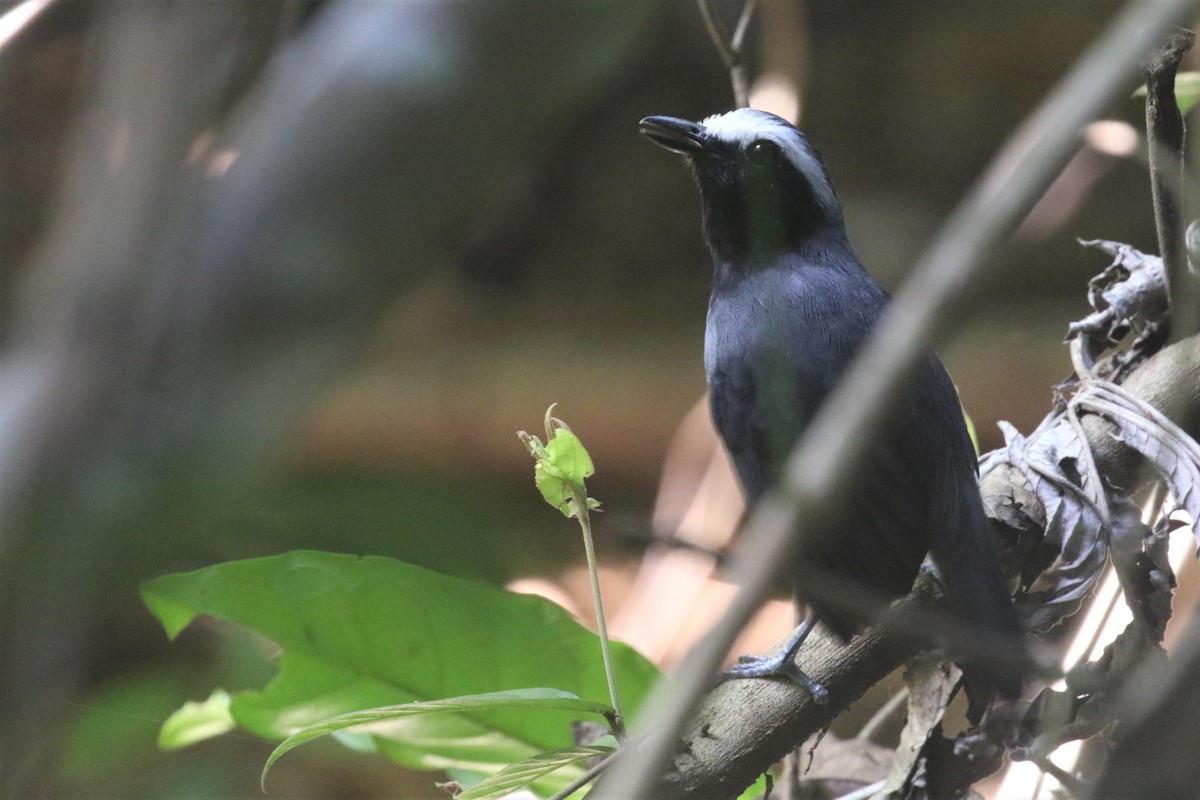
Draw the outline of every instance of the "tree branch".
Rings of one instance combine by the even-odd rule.
[[[1143,0],[1126,8],[1010,141],[928,251],[863,352],[821,410],[789,461],[783,488],[768,495],[754,513],[733,561],[731,576],[740,587],[722,619],[690,652],[674,682],[657,687],[642,712],[658,727],[601,779],[596,798],[664,797],[660,780],[677,749],[678,737],[737,634],[760,605],[793,547],[798,532],[818,527],[849,488],[867,445],[886,422],[886,412],[927,343],[948,328],[947,318],[962,305],[964,292],[1070,156],[1080,128],[1127,87],[1147,51],[1197,4],[1194,0]]]

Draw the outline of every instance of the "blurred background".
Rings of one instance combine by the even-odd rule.
[[[696,196],[684,165],[639,138],[635,123],[649,113],[697,119],[732,106],[729,78],[691,1],[229,0],[216,1],[4,0],[0,4],[0,559],[0,794],[15,797],[253,797],[270,743],[229,735],[174,754],[155,749],[158,726],[183,701],[259,685],[271,674],[268,649],[236,631],[201,623],[170,644],[137,597],[137,582],[172,571],[301,548],[386,555],[497,585],[546,594],[591,620],[581,549],[573,530],[533,490],[530,458],[513,433],[537,429],[550,402],[587,444],[598,467],[590,491],[606,505],[596,525],[614,631],[669,669],[728,592],[710,555],[727,542],[742,509],[703,408],[702,340],[709,276]],[[747,37],[753,104],[799,120],[827,161],[861,259],[892,288],[997,148],[1116,11],[1117,3],[1073,0],[890,3],[763,0]],[[1047,412],[1052,386],[1067,376],[1066,323],[1086,313],[1084,284],[1105,262],[1075,238],[1111,238],[1155,250],[1139,101],[1129,98],[1088,129],[1077,154],[1014,237],[954,338],[939,345],[986,450],[999,445],[998,418],[1027,431]],[[277,797],[433,797],[431,779],[323,742],[297,752],[272,778]],[[739,647],[760,650],[788,629],[791,610],[772,604]],[[717,0],[717,14],[731,30],[742,4]]]

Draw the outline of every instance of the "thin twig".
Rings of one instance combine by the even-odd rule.
[[[1039,771],[1030,794],[1030,800],[1037,800],[1040,798],[1045,776],[1044,772]]]
[[[868,445],[886,423],[886,413],[930,341],[950,327],[948,320],[964,303],[964,294],[1073,152],[1078,131],[1127,87],[1145,53],[1197,5],[1196,0],[1143,0],[1126,8],[1013,137],[943,229],[863,351],[813,421],[790,458],[783,488],[769,494],[756,508],[732,562],[731,578],[741,587],[721,619],[689,653],[674,681],[657,685],[642,711],[657,724],[642,746],[630,749],[619,770],[596,788],[596,797],[629,799],[653,796],[677,746],[678,738],[717,667],[778,576],[797,535],[830,511],[849,488]]]
[[[750,22],[756,9],[757,4],[757,0],[746,0],[731,40],[731,50],[740,57],[746,33]]]
[[[740,107],[747,107],[749,103],[750,77],[744,57],[743,42],[757,4],[757,0],[746,0],[730,44],[732,50],[735,55],[735,63],[730,69],[730,78],[736,105]]]
[[[625,719],[620,700],[602,600],[598,571],[591,528],[587,493],[576,488],[574,492],[575,507],[583,538],[595,610],[598,636],[599,636],[606,679],[614,712],[612,722],[614,735],[620,740],[625,739]]]
[[[710,0],[697,0],[697,4],[710,38],[727,69],[732,69],[737,63],[737,57],[711,6]]]
[[[892,696],[889,700],[882,705],[861,729],[855,738],[859,740],[870,741],[878,731],[887,721],[905,702],[909,695],[909,689],[905,687]]]
[[[838,797],[837,800],[867,800],[885,787],[886,781],[881,780],[860,788]]]
[[[1085,783],[1047,759],[1039,756],[1031,756],[1030,761],[1043,772],[1049,775],[1070,792],[1073,797],[1080,798],[1088,796],[1088,788]]]
[[[551,796],[548,800],[564,800],[571,795],[592,781],[608,766],[615,754],[611,754],[604,757],[579,777],[570,783],[558,792]]]
[[[696,0],[702,18],[711,40],[716,48],[721,59],[729,72],[736,106],[745,108],[748,104],[749,90],[749,79],[743,57],[743,44],[748,27],[757,5],[757,0],[746,0],[743,6],[732,39],[727,37],[711,5],[711,0]]]
[[[1166,269],[1170,294],[1187,298],[1189,277],[1186,252],[1184,248],[1181,191],[1184,177],[1183,156],[1185,125],[1175,97],[1174,83],[1180,60],[1193,45],[1195,37],[1190,31],[1176,29],[1145,65],[1146,89],[1146,123],[1152,198],[1159,249]],[[1184,311],[1181,303],[1173,303],[1174,310]],[[1191,330],[1181,330],[1177,335],[1186,336]]]

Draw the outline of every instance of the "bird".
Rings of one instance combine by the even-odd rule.
[[[851,247],[841,205],[823,160],[808,138],[788,121],[761,110],[742,108],[694,122],[667,116],[645,116],[638,130],[653,143],[687,158],[701,195],[703,233],[714,265],[703,353],[712,422],[731,458],[750,508],[779,480],[792,447],[889,307],[890,296],[864,267]],[[788,677],[804,686],[822,703],[829,693],[794,664],[794,656],[818,620],[845,641],[860,632],[886,603],[908,593],[928,554],[945,586],[948,610],[971,629],[1022,648],[1019,625],[978,488],[978,463],[954,384],[936,354],[927,349],[889,427],[869,445],[867,459],[853,490],[828,528],[802,538],[793,561],[794,595],[808,612],[783,651],[775,657],[745,656],[727,673],[735,677]],[[975,668],[986,677],[976,683],[1012,698],[1019,693],[1022,680],[1012,670],[985,663]],[[842,588],[873,602],[871,614],[847,606]],[[814,590],[804,576],[831,578],[838,590]]]

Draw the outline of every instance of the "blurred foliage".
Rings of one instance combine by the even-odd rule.
[[[255,747],[240,737],[218,746],[207,743],[167,757],[155,751],[159,729],[172,712],[215,685],[234,691],[263,685],[276,670],[271,660],[279,648],[256,634],[229,625],[194,625],[168,650],[155,643],[162,638],[139,603],[132,583],[174,569],[301,548],[347,549],[390,555],[434,569],[500,586],[520,575],[552,570],[583,559],[575,538],[561,536],[558,525],[544,514],[539,500],[505,486],[473,485],[471,503],[463,502],[462,484],[444,475],[342,468],[300,469],[279,469],[257,480],[222,488],[216,503],[211,494],[182,489],[163,492],[127,525],[131,535],[114,538],[111,547],[95,556],[95,568],[120,571],[131,580],[103,603],[98,635],[111,651],[138,656],[147,665],[131,673],[116,665],[110,679],[105,671],[72,716],[58,773],[60,797],[101,784],[128,796],[171,796],[169,775],[193,774],[186,795],[218,796],[251,792],[270,747]],[[331,758],[328,749],[316,748],[293,758],[274,780],[276,787],[304,785],[308,769]],[[339,768],[364,773],[360,764],[324,768],[323,780],[336,787]],[[57,519],[45,519],[45,546],[53,546]],[[236,753],[243,770],[233,775],[220,765]]]
[[[540,569],[536,554],[548,545],[547,564],[559,564],[570,543],[565,543],[561,551],[542,541],[539,507],[499,485],[473,484],[470,491],[472,502],[464,502],[464,486],[447,475],[350,468],[282,469],[216,493],[181,489],[164,492],[133,525],[137,534],[118,541],[118,554],[139,581],[169,570],[296,549],[346,550],[387,555],[440,571],[500,585],[529,569]]]
[[[159,733],[158,744],[161,749],[170,750],[186,747],[233,730],[237,726],[229,711],[231,699],[229,693],[222,689],[216,689],[207,700],[200,702],[193,701],[186,703],[171,715],[163,724]]]
[[[115,765],[129,767],[141,760],[150,749],[163,719],[177,706],[180,694],[191,690],[188,675],[181,671],[164,669],[126,675],[107,684],[89,697],[78,718],[65,737],[61,764],[62,776],[74,781],[84,782],[107,779]]]

